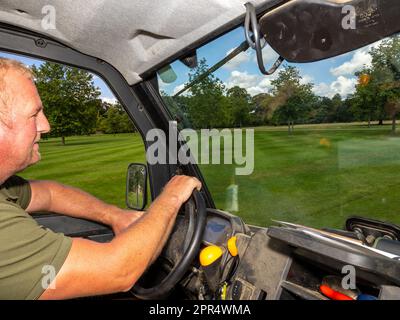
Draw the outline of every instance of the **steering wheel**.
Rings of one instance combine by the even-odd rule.
[[[185,243],[186,243],[184,252],[180,260],[175,265],[167,276],[158,284],[150,288],[141,287],[138,283],[133,287],[131,291],[137,298],[146,300],[155,299],[161,299],[167,296],[168,294],[182,278],[199,251],[206,222],[206,214],[207,216],[205,201],[201,194],[195,189],[185,206],[185,210],[189,217],[189,230],[193,225],[193,232],[188,231],[185,237],[191,237],[191,239],[185,239]]]

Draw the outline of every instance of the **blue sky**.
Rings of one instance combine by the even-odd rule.
[[[368,52],[370,46],[364,48],[333,58],[318,62],[303,64],[291,64],[299,68],[304,82],[310,82],[314,83],[314,92],[319,95],[331,97],[338,92],[343,98],[354,91],[356,80],[354,73],[371,62],[371,58]],[[228,88],[237,85],[246,89],[252,95],[269,91],[271,87],[270,82],[276,76],[278,72],[271,76],[265,76],[260,73],[257,65],[254,50],[248,49],[246,52],[241,54],[227,64],[215,72],[216,76],[222,80]],[[204,46],[198,50],[198,59],[205,57],[209,66],[214,64],[244,41],[244,34],[242,26]],[[178,60],[171,65],[177,75],[177,79],[174,83],[167,84],[160,82],[160,89],[170,94],[178,91],[188,80],[188,72],[191,71]],[[115,101],[113,94],[101,78],[94,76],[94,83],[100,89],[102,99],[109,101]],[[263,51],[265,63],[268,70],[278,56],[267,44]],[[42,61],[0,52],[0,56],[11,57],[19,60],[28,65],[40,65]]]
[[[94,75],[94,84],[100,89],[101,93],[101,97],[103,100],[110,101],[115,101],[115,98],[111,91],[103,80],[96,75]],[[30,66],[34,65],[39,66],[44,61],[40,60],[32,59],[24,56],[18,55],[9,54],[4,52],[0,52],[0,57],[3,57],[15,59],[20,61],[26,65]]]
[[[362,69],[364,65],[369,65],[371,62],[371,57],[368,53],[371,46],[369,46],[337,57],[317,62],[304,64],[295,64],[285,63],[288,65],[293,65],[299,68],[304,82],[310,82],[314,83],[314,92],[319,95],[331,97],[338,92],[343,98],[354,91],[357,80],[353,73]],[[249,49],[215,72],[216,76],[223,81],[228,88],[237,85],[246,89],[252,95],[269,91],[271,87],[270,82],[276,76],[278,72],[271,76],[263,76],[258,69],[254,50]],[[240,27],[220,38],[206,45],[198,50],[198,59],[205,57],[209,66],[211,66],[217,62],[233,49],[240,45],[244,38],[244,29]],[[188,75],[189,69],[178,61],[171,64],[178,77],[174,83],[168,84],[161,83],[160,88],[170,94],[178,91],[188,80]],[[268,45],[264,48],[263,52],[266,69],[269,69],[279,56]]]

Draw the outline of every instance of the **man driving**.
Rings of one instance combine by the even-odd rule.
[[[0,299],[62,299],[111,293],[129,290],[160,253],[171,231],[179,208],[190,196],[194,189],[200,190],[201,184],[195,177],[181,176],[173,177],[145,213],[131,210],[125,210],[105,203],[81,190],[50,181],[27,181],[15,174],[40,161],[39,142],[42,134],[50,131],[50,126],[43,109],[30,69],[15,60],[0,58]],[[39,211],[55,212],[73,217],[86,219],[109,225],[115,233],[114,239],[107,243],[99,243],[81,238],[71,238],[42,227],[31,217],[30,213]],[[43,269],[47,266],[53,266],[56,272],[56,277],[48,287],[43,285]]]

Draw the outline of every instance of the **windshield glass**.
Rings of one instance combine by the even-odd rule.
[[[258,71],[255,52],[250,48],[178,96],[173,96],[187,84],[224,57],[244,41],[244,28],[238,28],[198,49],[198,67],[190,69],[179,60],[171,64],[172,70],[164,67],[159,73],[159,91],[180,129],[191,128],[200,135],[203,129],[215,129],[220,138],[220,160],[211,158],[217,150],[210,146],[206,151],[199,139],[193,139],[199,150],[197,160],[217,208],[229,211],[242,217],[248,223],[263,226],[269,226],[274,219],[304,224],[316,227],[343,227],[347,217],[357,215],[400,223],[400,138],[396,124],[400,109],[400,37],[394,36],[349,53],[323,61],[304,64],[285,63],[271,76],[264,76]],[[266,69],[271,66],[279,56],[267,45],[263,52]],[[240,134],[242,158],[237,155],[236,134]],[[222,157],[232,158],[231,163]]]

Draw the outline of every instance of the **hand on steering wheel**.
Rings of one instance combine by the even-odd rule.
[[[149,288],[144,288],[137,284],[133,287],[132,292],[135,296],[141,299],[161,299],[167,296],[168,294],[182,278],[199,252],[200,247],[206,222],[206,214],[207,216],[205,201],[199,191],[194,190],[185,207],[185,210],[189,210],[188,214],[190,218],[189,223],[194,225],[194,232],[188,232],[186,236],[191,238],[184,241],[188,243],[188,245],[179,262],[177,262],[169,274],[156,286]]]

